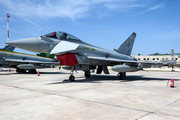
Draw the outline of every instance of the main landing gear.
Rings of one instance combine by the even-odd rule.
[[[27,71],[28,70],[24,69],[17,68],[16,71],[18,73],[27,73]],[[29,69],[29,71],[28,69],[29,73],[36,74],[37,73],[36,69]]]
[[[126,72],[120,72],[119,71],[118,76],[120,79],[121,80],[125,80],[126,78]]]
[[[85,78],[90,78],[91,75],[90,70],[86,70],[84,73]]]

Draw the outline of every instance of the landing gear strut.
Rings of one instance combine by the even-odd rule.
[[[119,72],[118,75],[119,78],[120,76],[120,80],[125,80],[126,78],[126,72]]]
[[[72,67],[71,74],[69,77],[69,81],[71,82],[75,81],[75,78],[73,74],[74,70],[74,67]]]
[[[90,78],[91,74],[89,69],[88,71],[86,70],[84,74],[84,75],[86,78]]]

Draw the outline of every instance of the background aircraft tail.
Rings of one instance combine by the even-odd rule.
[[[15,47],[8,45],[6,45],[3,49],[3,50],[12,51],[16,48]]]
[[[130,57],[134,43],[136,37],[136,33],[133,32],[121,45],[118,49],[114,49],[114,51],[115,51],[122,54],[129,55]]]
[[[44,57],[53,58],[54,60],[55,54],[49,54],[45,53],[41,53],[39,54],[35,54],[38,56]]]

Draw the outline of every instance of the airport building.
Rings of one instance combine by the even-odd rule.
[[[168,62],[173,61],[177,63],[180,63],[180,54],[178,53],[174,54],[173,56],[170,54],[164,54],[154,53],[156,54],[151,54],[146,56],[138,54],[137,56],[133,55],[131,56],[134,58],[140,61],[153,61],[164,62]]]

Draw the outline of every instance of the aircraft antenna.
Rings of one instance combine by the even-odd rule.
[[[7,42],[9,42],[9,20],[10,14],[8,13],[6,14],[7,18]]]

